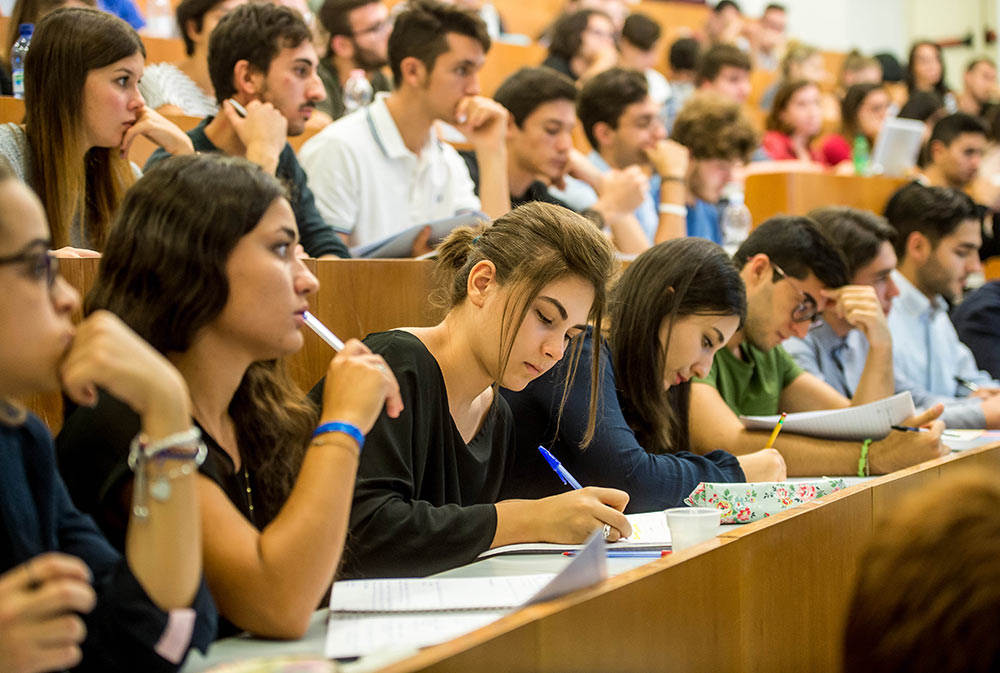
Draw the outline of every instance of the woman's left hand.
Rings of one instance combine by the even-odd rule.
[[[137,121],[125,132],[120,148],[122,158],[127,158],[133,142],[140,134],[172,155],[190,154],[195,152],[190,138],[176,125],[151,108],[143,107],[140,111]]]

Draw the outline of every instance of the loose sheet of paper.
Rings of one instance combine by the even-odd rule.
[[[447,641],[493,622],[504,616],[509,611],[484,611],[480,612],[454,612],[411,614],[386,614],[330,613],[324,654],[329,658],[344,658],[362,656],[366,654],[391,650],[410,650],[433,645]]]
[[[339,612],[358,612],[362,613],[510,609],[520,606],[553,578],[553,574],[494,577],[399,579],[348,580],[335,582],[331,596],[331,610]]]
[[[869,438],[882,439],[891,432],[891,427],[914,415],[915,410],[909,390],[893,396],[864,405],[840,409],[793,413],[787,415],[782,431],[834,440],[859,441]],[[781,415],[769,416],[741,416],[744,427],[749,430],[773,430]]]

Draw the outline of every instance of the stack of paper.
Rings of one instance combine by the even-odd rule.
[[[558,574],[492,577],[352,580],[336,582],[331,592],[330,613],[325,652],[329,658],[354,657],[385,650],[413,649],[443,642],[486,625],[522,606],[551,599],[600,582],[607,577],[605,546],[599,530],[591,537],[577,556]]]

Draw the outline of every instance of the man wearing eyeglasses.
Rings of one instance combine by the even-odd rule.
[[[391,83],[382,70],[388,63],[388,42],[391,26],[388,7],[380,0],[326,0],[319,12],[319,19],[329,36],[326,56],[319,61],[318,72],[326,90],[326,100],[317,103],[317,111],[330,117],[330,121],[338,119],[346,113],[343,97],[343,87],[353,70],[360,69],[365,71],[375,93],[392,90]]]
[[[765,415],[839,408],[866,403],[889,396],[894,392],[890,337],[883,317],[872,311],[873,288],[847,285],[847,269],[843,258],[812,220],[804,217],[775,217],[756,228],[734,255],[747,289],[747,315],[743,326],[717,355],[708,376],[691,384],[689,430],[693,450],[702,453],[721,448],[739,455],[761,449],[767,441],[768,433],[744,429],[739,415]],[[780,344],[791,336],[804,337],[820,311],[835,311],[867,334],[873,345],[862,379],[850,400],[826,383],[798,366]],[[785,432],[773,444],[785,458],[789,476],[807,476],[856,474],[863,451],[861,442],[823,440]],[[937,457],[945,450],[939,442],[944,423],[932,421],[942,412],[939,405],[903,423],[916,426],[934,422],[928,432],[915,433],[893,432],[885,438],[868,444],[867,459],[870,473],[885,473]]]

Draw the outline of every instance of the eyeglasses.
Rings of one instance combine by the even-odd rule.
[[[59,274],[59,265],[58,260],[50,250],[37,248],[33,245],[27,249],[13,255],[5,257],[0,257],[0,265],[19,264],[26,264],[31,279],[40,280],[44,278],[49,289],[53,287]]]
[[[800,301],[792,311],[792,320],[799,323],[816,321],[818,313],[818,306],[816,300],[808,293],[804,291],[794,283],[790,277],[775,263],[771,262],[774,271],[787,281],[800,297]]]
[[[391,31],[393,24],[393,18],[387,18],[363,29],[353,33],[352,37],[356,39],[368,34],[378,34]]]

